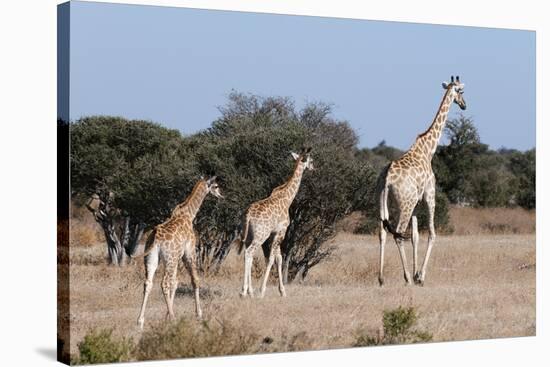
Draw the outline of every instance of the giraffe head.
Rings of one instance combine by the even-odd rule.
[[[314,168],[313,164],[313,160],[310,155],[311,149],[313,148],[310,147],[306,148],[302,148],[301,152],[299,154],[292,152],[291,153],[292,157],[298,162],[304,165],[304,169],[313,170]]]
[[[447,90],[452,90],[453,100],[462,110],[466,110],[466,103],[463,96],[464,90],[464,84],[460,82],[459,76],[456,76],[456,81],[454,77],[455,76],[451,76],[451,83],[443,82],[442,84],[443,88]]]
[[[224,196],[221,193],[219,185],[217,181],[217,176],[213,176],[211,177],[205,181],[207,187],[208,193],[210,193],[216,197],[218,198],[222,198],[223,200]]]

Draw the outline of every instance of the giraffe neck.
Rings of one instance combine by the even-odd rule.
[[[450,87],[445,93],[432,123],[428,129],[418,137],[416,143],[411,150],[417,150],[419,154],[423,155],[429,160],[431,160],[436,150],[443,131],[454,96],[455,91]]]
[[[299,160],[296,164],[294,171],[292,175],[286,183],[282,186],[280,190],[282,194],[282,199],[285,204],[287,208],[291,205],[299,189],[304,170],[304,163]]]
[[[188,215],[192,221],[195,218],[204,200],[208,193],[206,182],[204,180],[200,180],[194,187],[191,193],[184,202],[179,204],[174,210],[172,216],[184,215]]]

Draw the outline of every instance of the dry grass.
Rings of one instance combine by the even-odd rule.
[[[527,210],[519,207],[515,208],[476,208],[451,206],[449,209],[449,228],[453,235],[509,234],[530,234],[535,233],[535,229],[536,215],[535,210]],[[337,230],[345,232],[354,233],[365,221],[364,215],[360,212],[355,212],[340,221],[337,225]]]
[[[535,233],[536,214],[534,210],[527,210],[520,208],[479,208],[457,207],[451,207],[449,214],[451,225],[454,230],[453,234],[462,235],[495,234],[526,234]]]
[[[100,227],[95,220],[90,212],[86,208],[77,206],[73,204],[71,206],[71,214],[72,216],[70,224],[70,242],[71,246],[90,246],[105,239]]]
[[[306,281],[287,285],[288,298],[279,298],[275,279],[271,278],[265,299],[241,299],[238,295],[242,279],[242,259],[232,252],[218,274],[202,277],[202,291],[203,312],[207,318],[228,320],[236,327],[258,337],[258,351],[307,350],[348,347],[355,343],[357,330],[371,330],[375,332],[381,328],[384,310],[413,306],[418,316],[417,327],[432,334],[435,341],[475,339],[535,335],[535,234],[456,236],[438,236],[424,287],[404,286],[397,248],[388,242],[386,254],[386,285],[381,289],[377,283],[378,242],[376,237],[340,233],[333,241],[338,247],[332,258],[312,269]],[[123,268],[103,266],[104,246],[99,245],[71,248],[71,314],[71,352],[76,353],[76,344],[93,328],[114,328],[113,337],[130,337],[139,342],[141,335],[136,325],[143,289],[143,266],[141,261]],[[166,310],[159,284],[162,267],[158,270],[146,315],[146,332],[165,319]],[[180,287],[175,302],[175,311],[178,316],[192,317],[194,311],[188,276],[180,268]],[[257,291],[263,260],[258,258],[254,284]],[[424,254],[426,236],[421,234],[420,254]],[[407,247],[410,262],[410,246]]]

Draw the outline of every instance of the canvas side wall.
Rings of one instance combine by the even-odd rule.
[[[69,161],[69,142],[70,136],[69,113],[69,104],[70,56],[69,50],[70,46],[70,2],[58,4],[57,13],[57,118],[57,313],[57,360],[63,363],[70,364],[70,336],[69,259],[70,198]]]

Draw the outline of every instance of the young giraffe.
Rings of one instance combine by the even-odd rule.
[[[199,281],[195,261],[195,249],[197,241],[197,237],[193,229],[193,222],[206,196],[210,193],[219,198],[223,198],[215,176],[207,180],[201,178],[194,187],[191,193],[184,202],[176,206],[168,220],[161,224],[157,225],[147,239],[146,246],[143,254],[136,257],[146,256],[144,260],[146,276],[142,305],[138,321],[139,328],[143,329],[146,304],[153,285],[153,280],[160,258],[165,266],[165,270],[161,285],[168,311],[166,316],[172,320],[174,319],[173,305],[177,284],[177,270],[179,261],[182,257],[186,268],[190,275],[194,292],[196,313],[198,318],[202,318],[202,312],[199,300]]]
[[[457,75],[456,82],[453,76],[450,83],[442,83],[445,91],[441,104],[431,125],[425,132],[419,135],[410,149],[400,158],[390,163],[381,175],[380,206],[380,230],[379,234],[380,246],[380,257],[379,280],[381,286],[384,282],[383,272],[384,262],[384,248],[386,240],[386,231],[393,233],[399,252],[404,273],[404,277],[407,284],[411,283],[410,275],[407,269],[403,242],[406,238],[404,234],[410,220],[412,224],[413,269],[415,283],[423,286],[428,262],[436,237],[434,225],[435,199],[435,178],[431,165],[432,156],[435,152],[445,124],[452,102],[456,103],[463,110],[467,109],[463,96],[464,86]],[[417,254],[418,238],[416,217],[411,217],[418,202],[423,199],[427,203],[429,218],[429,231],[428,246],[421,271],[417,271]],[[398,223],[395,228],[390,225],[387,199],[389,191],[392,191],[399,212]]]
[[[286,294],[282,278],[282,257],[280,249],[280,245],[285,236],[287,228],[290,222],[289,215],[289,209],[298,191],[304,170],[313,170],[313,161],[310,155],[311,147],[306,150],[302,149],[301,154],[291,153],[296,162],[293,174],[286,183],[275,188],[269,197],[251,204],[245,215],[239,251],[239,255],[246,246],[244,261],[244,283],[241,296],[253,295],[251,273],[254,253],[267,239],[272,238],[270,252],[261,288],[260,297],[264,296],[267,282],[274,259],[277,263],[279,283],[279,292],[284,298]]]

